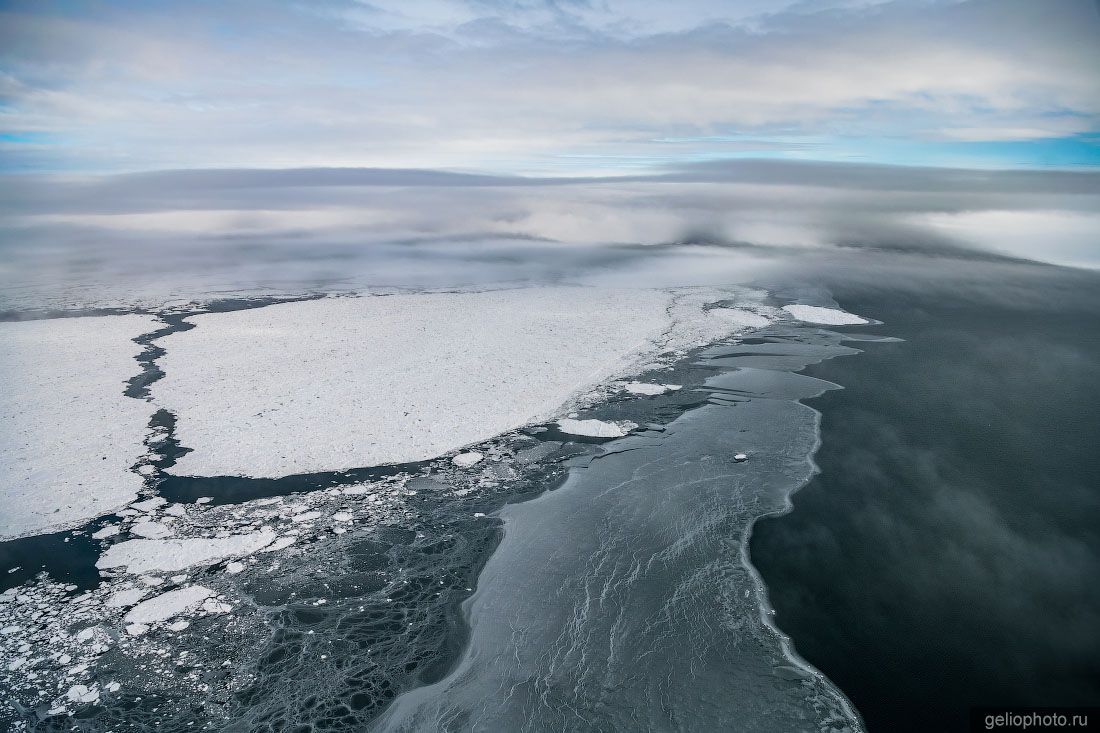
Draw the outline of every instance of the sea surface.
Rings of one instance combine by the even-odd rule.
[[[1100,695],[1100,275],[1051,267],[973,264],[961,271],[945,266],[851,276],[834,271],[825,274],[832,294],[846,309],[884,322],[867,330],[903,339],[874,345],[858,357],[810,364],[804,374],[845,385],[806,401],[822,413],[818,476],[794,496],[792,513],[756,524],[750,557],[767,585],[779,628],[792,636],[798,653],[827,675],[853,702],[871,731],[966,730],[969,707],[1096,705]]]

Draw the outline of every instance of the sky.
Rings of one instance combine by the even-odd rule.
[[[681,0],[675,3],[616,0],[320,0],[305,3],[261,0],[63,1],[0,2],[0,169],[6,172],[101,173],[197,168],[381,167],[561,176],[624,175],[709,160],[771,158],[967,168],[1094,168],[1100,165],[1100,11],[1094,0],[906,0]]]

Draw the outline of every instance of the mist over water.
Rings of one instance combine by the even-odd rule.
[[[8,175],[0,181],[0,311],[162,304],[180,300],[397,288],[493,287],[552,282],[657,286],[777,281],[795,265],[835,256],[841,268],[876,267],[888,255],[899,254],[925,260],[940,257],[972,263],[1017,258],[1098,267],[1100,175],[1089,172],[944,170],[867,165],[745,160],[684,165],[644,175],[609,178],[530,178],[403,170],[345,169],[169,171],[109,176]]]
[[[1028,266],[974,267],[963,273],[942,263],[928,273],[829,271],[823,279],[845,308],[886,322],[873,330],[902,338],[902,342],[877,345],[859,357],[812,365],[806,373],[845,385],[808,403],[822,412],[822,443],[815,458],[822,472],[795,496],[792,514],[758,523],[750,554],[768,586],[779,627],[793,636],[798,651],[846,691],[872,730],[966,730],[968,708],[980,705],[1088,705],[1100,698],[1100,532],[1100,462],[1095,443],[1100,427],[1096,385],[1100,379],[1100,278],[1087,273]]]

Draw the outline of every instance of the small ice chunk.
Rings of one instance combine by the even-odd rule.
[[[168,526],[151,521],[143,521],[135,524],[130,528],[130,532],[137,536],[149,539],[159,539],[172,536],[173,532]]]
[[[662,394],[669,391],[673,391],[681,389],[682,385],[666,384],[656,384],[637,382],[630,382],[623,386],[625,390],[633,394],[652,396]]]
[[[352,514],[345,512],[338,512],[333,514],[331,518],[335,521],[342,522],[351,521],[353,518]]]
[[[142,575],[137,579],[146,586],[154,587],[164,583],[163,579],[159,577],[150,575]]]
[[[164,513],[173,516],[180,517],[186,515],[186,509],[183,504],[175,503],[165,508]]]
[[[259,551],[265,553],[273,552],[284,549],[295,543],[296,539],[295,537],[288,536],[284,536],[277,539],[267,547],[266,547]]]
[[[195,500],[195,503],[200,505],[209,503],[213,500],[212,497],[200,497]]]
[[[226,572],[230,574],[238,574],[246,568],[242,562],[234,561],[227,564],[226,568]]]
[[[352,486],[341,489],[341,493],[345,495],[361,495],[369,493],[370,489],[364,486]]]
[[[148,625],[137,623],[126,625],[125,630],[129,635],[137,637],[142,635],[148,631]]]
[[[866,319],[840,310],[813,306],[795,304],[784,306],[783,310],[799,320],[809,323],[831,325],[853,325],[869,323]]]
[[[139,474],[147,476],[155,473],[156,469],[155,467],[149,464],[144,464],[139,466],[137,470]]]
[[[451,459],[452,464],[460,468],[469,468],[483,460],[484,456],[481,452],[471,451],[458,454]]]
[[[627,421],[617,423],[593,419],[581,420],[567,418],[558,421],[558,427],[562,432],[582,436],[604,438],[613,438],[625,436],[638,425]]]
[[[747,461],[748,457],[745,453],[738,453],[734,455],[734,460],[737,462],[742,462]]]
[[[103,688],[108,692],[117,692],[121,687],[120,683],[113,681],[106,684]]]
[[[275,540],[275,532],[265,528],[257,532],[218,538],[159,539],[130,540],[113,545],[107,549],[96,563],[97,568],[107,569],[125,566],[130,573],[140,573],[150,571],[178,571],[195,565],[210,564],[229,558],[248,555],[265,547]]]
[[[300,523],[314,520],[321,517],[321,513],[317,511],[307,511],[295,515],[291,517],[291,521],[295,523]]]
[[[167,625],[167,628],[173,632],[177,632],[182,631],[186,629],[190,626],[190,622],[185,620],[179,620]]]
[[[105,539],[119,534],[120,530],[119,525],[106,525],[91,535],[95,539]]]
[[[202,605],[202,609],[208,613],[213,614],[220,614],[227,613],[232,610],[232,606],[228,604],[220,602],[213,598],[207,598]]]
[[[202,586],[188,586],[188,587],[172,590],[141,603],[126,614],[124,621],[128,623],[141,624],[157,623],[194,609],[213,594],[211,590]]]
[[[94,703],[98,701],[99,697],[99,693],[98,688],[94,686],[90,687],[80,684],[71,686],[65,696],[71,701],[77,703]]]
[[[166,499],[159,497],[154,497],[149,499],[137,502],[131,504],[130,507],[139,511],[147,513],[155,511],[167,503]]]

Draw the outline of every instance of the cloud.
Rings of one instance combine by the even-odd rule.
[[[28,4],[12,6],[0,23],[0,127],[46,135],[52,143],[1,142],[3,153],[25,168],[144,170],[174,167],[248,167],[355,166],[457,168],[518,172],[598,172],[730,154],[735,143],[770,146],[776,155],[839,155],[851,149],[888,160],[889,151],[860,151],[859,140],[997,140],[1074,135],[1099,129],[1100,91],[1094,81],[1100,53],[1095,43],[1100,17],[1084,0],[802,4],[697,0],[683,5],[562,2],[327,2],[305,6],[238,1],[219,4],[121,4],[87,12]]]
[[[602,178],[493,176],[404,169],[187,170],[92,176],[0,175],[0,287],[9,303],[72,302],[73,293],[85,292],[97,303],[108,294],[122,303],[141,292],[149,301],[269,288],[279,291],[360,289],[367,286],[446,287],[524,282],[605,282],[670,286],[745,282],[793,264],[848,262],[859,269],[900,255],[911,267],[948,258],[957,263],[1017,259],[1100,268],[1100,173],[1065,171],[981,171],[785,161],[749,160],[677,165],[652,174]]]

